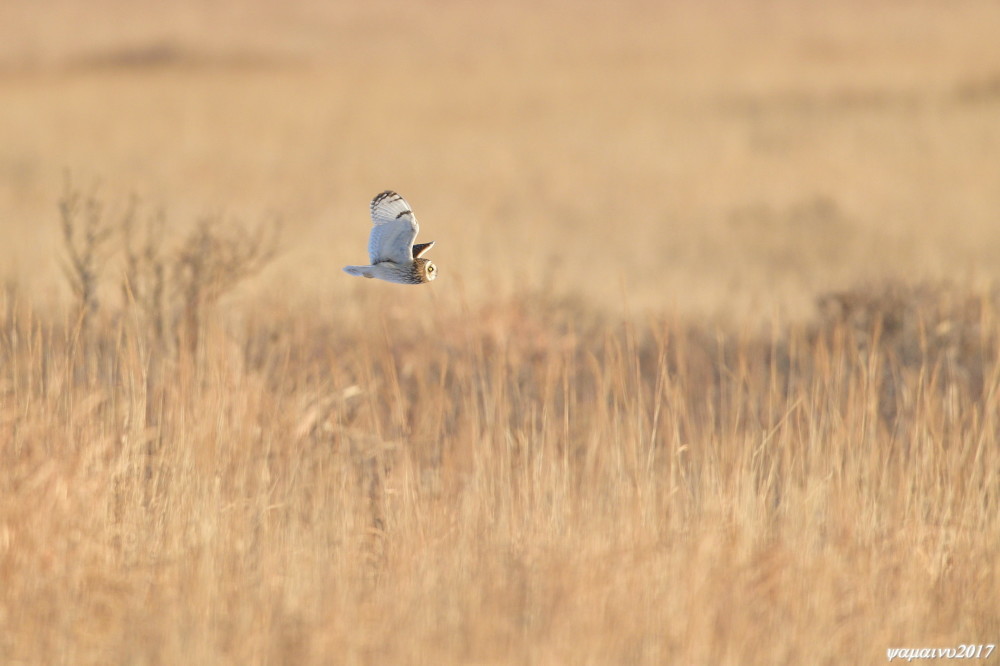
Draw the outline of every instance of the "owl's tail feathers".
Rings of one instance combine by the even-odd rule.
[[[343,270],[351,275],[368,278],[374,278],[373,266],[346,266]]]

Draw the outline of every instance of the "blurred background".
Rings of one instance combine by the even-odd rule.
[[[413,204],[440,271],[433,298],[478,300],[504,293],[584,294],[597,308],[675,311],[722,320],[811,316],[818,294],[886,280],[988,283],[1000,272],[1000,6],[990,0],[813,3],[795,0],[681,2],[514,0],[503,3],[214,0],[161,3],[144,0],[5,0],[0,12],[0,278],[52,302],[69,297],[60,272],[59,200],[67,175],[83,190],[96,192],[113,216],[135,195],[143,212],[163,211],[170,226],[189,226],[206,214],[252,223],[282,220],[282,255],[247,291],[318,304],[401,288],[348,278],[340,268],[365,259],[370,197],[395,188]]]

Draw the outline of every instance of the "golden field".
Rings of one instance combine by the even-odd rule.
[[[644,2],[376,3],[51,1],[0,5],[0,552],[0,664],[662,664],[876,663],[889,648],[1000,643],[1000,170],[1000,8],[994,2]],[[390,187],[413,203],[441,277],[417,289],[348,277],[339,268],[365,258],[368,199]]]

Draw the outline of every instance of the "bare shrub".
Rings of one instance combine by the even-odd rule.
[[[137,198],[133,196],[117,220],[108,213],[106,204],[94,193],[84,195],[68,181],[59,205],[62,235],[68,259],[65,269],[66,278],[78,302],[78,327],[87,330],[90,319],[99,309],[98,291],[110,259],[117,254],[122,254],[121,289],[124,308],[136,310],[144,336],[158,348],[172,350],[182,347],[193,354],[197,350],[202,325],[207,312],[227,293],[265,268],[277,254],[280,226],[277,222],[263,223],[251,228],[225,220],[220,216],[202,217],[186,235],[171,239],[167,234],[166,213],[161,209],[144,214]]]
[[[180,312],[178,332],[192,353],[197,349],[202,322],[206,312],[221,296],[230,291],[242,281],[259,273],[274,257],[277,251],[277,225],[262,225],[250,230],[239,228],[226,229],[219,218],[206,217],[201,219],[190,234],[180,243],[169,271],[172,278],[173,300]]]
[[[66,253],[66,260],[63,266],[65,276],[77,300],[78,308],[77,322],[80,330],[86,332],[91,317],[98,309],[98,283],[105,264],[110,254],[110,243],[115,230],[113,225],[106,217],[103,202],[97,197],[96,190],[87,195],[75,188],[67,176],[62,196],[59,201],[60,225]]]

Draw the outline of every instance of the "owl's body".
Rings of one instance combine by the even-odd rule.
[[[373,224],[368,247],[371,266],[348,266],[343,269],[349,274],[369,278],[376,278],[400,284],[424,284],[436,278],[436,269],[433,263],[421,255],[431,248],[435,242],[413,244],[419,227],[415,216],[406,201],[393,191],[385,191],[375,197],[370,205]]]

